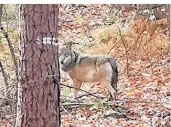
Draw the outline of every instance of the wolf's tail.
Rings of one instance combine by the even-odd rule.
[[[112,74],[111,85],[114,89],[117,93],[117,89],[118,75],[118,70],[116,61],[113,59],[109,59],[109,62],[111,65],[113,72]]]

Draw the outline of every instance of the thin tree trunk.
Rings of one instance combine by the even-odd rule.
[[[8,87],[7,75],[6,74],[1,61],[0,59],[0,66],[2,73],[5,85],[6,88]],[[3,4],[0,4],[0,25],[1,27],[1,22],[2,10]],[[4,89],[4,96],[7,92],[7,90],[8,89]]]
[[[1,20],[2,12],[3,4],[0,4],[0,26],[1,24]]]
[[[57,23],[58,9],[57,5],[22,5],[21,12],[21,18],[20,23],[21,27],[20,40],[20,58],[19,67],[20,82],[21,88],[19,94],[18,103],[17,126],[26,127],[59,127],[60,123],[59,98],[59,82],[60,78],[58,58],[58,48],[54,39],[57,35]]]
[[[10,85],[8,85],[7,76],[4,69],[1,61],[0,62],[0,66],[3,77],[5,85],[4,92],[4,96],[5,96],[8,90],[7,91],[7,87]]]
[[[2,10],[3,4],[0,4],[0,28],[8,43],[8,45],[10,50],[11,56],[15,67],[15,71],[17,82],[18,80],[18,67],[17,60],[15,55],[14,48],[12,45],[12,42],[8,34],[4,29],[2,25],[1,27],[1,22]]]
[[[170,9],[171,4],[169,4],[168,7],[168,24],[169,34],[169,38],[171,36],[170,29],[170,23],[171,19],[170,21],[171,17],[170,15],[171,7]]]
[[[11,40],[8,35],[8,34],[3,28],[3,26],[1,29],[3,34],[5,37],[8,43],[8,45],[10,50],[11,56],[15,67],[15,71],[17,82],[18,80],[18,66],[16,57],[14,51],[14,46],[13,48]]]

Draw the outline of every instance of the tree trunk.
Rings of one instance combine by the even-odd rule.
[[[58,51],[57,53],[58,48],[54,39],[57,35],[57,23],[58,9],[57,5],[21,5],[20,34],[20,54],[19,71],[20,79],[18,100],[17,126],[26,127],[56,127],[60,126],[59,96],[59,80],[60,78],[58,58]]]

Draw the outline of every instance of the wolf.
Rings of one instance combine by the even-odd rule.
[[[60,47],[59,45],[59,57],[60,69],[67,73],[71,78],[73,80],[73,84],[74,88],[73,92],[76,98],[79,89],[80,89],[82,83],[88,82],[86,83],[91,83],[98,82],[105,87],[106,87],[110,94],[110,96],[115,97],[115,95],[117,91],[118,73],[117,64],[115,59],[109,56],[105,55],[92,55],[88,54],[80,53],[77,52],[72,50],[71,45],[72,47],[72,43],[69,43],[68,45]]]

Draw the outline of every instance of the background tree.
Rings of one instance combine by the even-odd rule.
[[[19,25],[19,5],[15,4],[3,4],[5,5],[0,5],[0,112],[0,126],[9,126],[11,123],[12,125],[15,120],[16,114],[16,101],[17,103],[16,95],[18,79],[18,65],[17,61],[19,52],[18,51],[19,33],[18,35]],[[7,122],[9,125],[5,125],[3,124]],[[6,118],[10,118],[10,120],[8,119],[3,119]]]
[[[59,72],[59,68],[57,58],[57,46],[52,44],[54,42],[53,37],[57,37],[57,20],[58,12],[57,5],[21,5],[21,19],[20,26],[21,24],[20,40],[21,38],[20,45],[20,55],[19,70],[20,80],[19,89],[21,85],[18,95],[19,95],[18,100],[17,126],[26,127],[36,127],[34,126],[43,127],[43,126],[50,127],[56,127],[60,125],[59,100],[59,79],[60,77]]]

